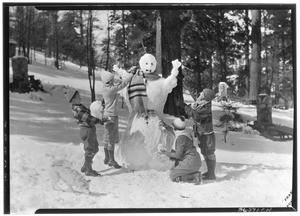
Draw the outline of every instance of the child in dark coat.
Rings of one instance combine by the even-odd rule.
[[[175,104],[180,107],[181,110],[184,110],[188,117],[192,117],[194,121],[194,135],[198,138],[199,144],[199,148],[201,149],[201,153],[204,157],[207,165],[207,172],[203,174],[204,180],[212,180],[216,179],[215,172],[216,161],[215,150],[215,135],[213,130],[212,113],[212,105],[211,101],[215,98],[215,93],[210,89],[205,88],[200,94],[196,100],[196,102],[191,105],[184,104],[184,101],[179,101]]]
[[[95,124],[99,123],[102,124],[105,122],[109,121],[109,118],[103,117],[100,119],[94,117],[90,114],[90,110],[81,103],[81,98],[79,92],[72,88],[68,90],[67,95],[66,95],[68,102],[72,104],[73,117],[76,119],[76,123],[80,126],[80,136],[82,141],[84,145],[85,156],[85,160],[84,164],[81,169],[81,172],[84,172],[88,176],[101,176],[96,171],[92,169],[92,161],[95,155],[99,150],[96,132]]]

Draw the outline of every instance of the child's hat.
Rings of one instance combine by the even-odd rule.
[[[71,101],[75,95],[78,91],[77,90],[73,88],[69,88],[66,93],[66,97],[68,102],[72,102]]]
[[[210,90],[212,89],[205,88],[202,92],[203,92],[203,95],[206,101],[211,101],[215,98],[215,94],[214,91]]]
[[[91,115],[99,119],[102,119],[103,115],[102,116],[103,112],[103,106],[101,101],[95,100],[97,101],[95,101],[90,105],[90,109]]]
[[[105,83],[107,83],[113,79],[114,75],[111,73],[107,71],[101,71],[101,74],[100,74],[102,82]]]
[[[185,122],[185,118],[182,116],[178,118],[177,117],[174,121],[173,119],[172,125],[176,128],[180,130],[184,130],[186,126]]]

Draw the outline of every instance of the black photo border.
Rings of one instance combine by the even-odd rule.
[[[285,208],[279,207],[239,208],[241,207],[233,208],[137,208],[88,209],[37,209],[36,214],[80,213],[185,213],[200,212],[198,213],[213,212],[262,212],[271,209],[271,212],[296,212],[298,207],[297,202],[297,139],[296,133],[297,129],[297,105],[296,97],[297,93],[296,64],[297,59],[296,56],[296,4],[246,4],[242,3],[238,4],[227,3],[229,4],[185,3],[126,3],[40,3],[18,3],[10,2],[8,3],[2,3],[3,13],[3,99],[3,160],[3,165],[4,175],[3,179],[4,193],[4,214],[10,214],[10,168],[9,164],[10,158],[9,153],[10,149],[9,142],[9,134],[10,136],[9,125],[10,115],[9,108],[9,52],[9,7],[14,6],[34,6],[38,9],[45,10],[71,10],[75,9],[90,10],[114,10],[127,9],[168,10],[191,9],[247,9],[251,10],[260,9],[280,10],[289,8],[292,12],[293,46],[293,74],[294,96],[294,114],[293,159],[293,183],[291,195],[292,197],[291,205]]]

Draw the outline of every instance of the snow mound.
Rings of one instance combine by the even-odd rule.
[[[124,132],[120,145],[119,150],[120,157],[124,166],[131,169],[136,170],[143,170],[152,169],[162,171],[168,170],[173,163],[168,157],[158,152],[162,149],[166,149],[168,151],[170,151],[174,138],[170,132],[166,130],[161,130],[158,125],[160,120],[158,116],[151,116],[147,119],[140,117],[136,115],[133,119],[131,128]]]
[[[245,134],[250,134],[257,135],[261,134],[256,130],[255,130],[249,126],[244,126],[243,131]]]
[[[67,91],[68,87],[67,87],[63,85],[43,85],[45,92],[40,91],[34,92],[30,92],[29,94],[29,98],[33,100],[39,101],[50,102],[62,101],[66,101],[65,95]]]

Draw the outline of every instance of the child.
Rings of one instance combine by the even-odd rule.
[[[210,89],[205,88],[200,94],[196,100],[195,104],[189,105],[185,104],[183,100],[176,103],[180,108],[184,110],[188,117],[192,117],[194,121],[194,132],[196,138],[197,136],[199,143],[199,147],[205,159],[207,166],[207,172],[203,174],[204,180],[212,180],[216,179],[215,172],[216,161],[215,150],[215,135],[213,130],[211,102],[215,97],[215,93]]]
[[[79,92],[72,88],[68,90],[67,95],[66,95],[68,102],[72,104],[73,117],[76,119],[76,123],[80,126],[80,135],[82,142],[83,140],[85,155],[85,161],[81,169],[81,172],[84,172],[86,176],[101,176],[96,171],[92,169],[92,161],[96,153],[99,151],[95,124],[99,123],[102,124],[105,122],[109,121],[109,118],[105,118],[99,119],[94,117],[90,114],[90,110],[81,104],[81,98]]]
[[[184,117],[180,117],[175,119],[172,123],[173,127],[172,131],[172,127],[166,124],[162,120],[159,125],[164,127],[176,136],[172,147],[172,151],[168,152],[165,150],[160,150],[160,153],[164,154],[172,159],[170,160],[175,160],[174,167],[171,172],[170,177],[172,181],[177,182],[183,181],[186,182],[192,182],[196,185],[199,185],[201,181],[201,174],[199,170],[201,166],[201,159],[199,154],[196,148],[193,144],[193,139],[191,134],[185,130],[186,126]]]
[[[122,168],[115,160],[114,155],[115,143],[119,142],[119,122],[117,105],[118,97],[118,92],[127,86],[133,76],[134,70],[130,70],[127,78],[123,79],[121,83],[114,85],[114,75],[107,71],[101,71],[101,80],[103,83],[102,95],[103,95],[105,105],[104,114],[105,116],[109,116],[111,119],[111,121],[105,125],[105,129],[104,138],[105,142],[104,147],[105,156],[104,163],[117,169]]]

